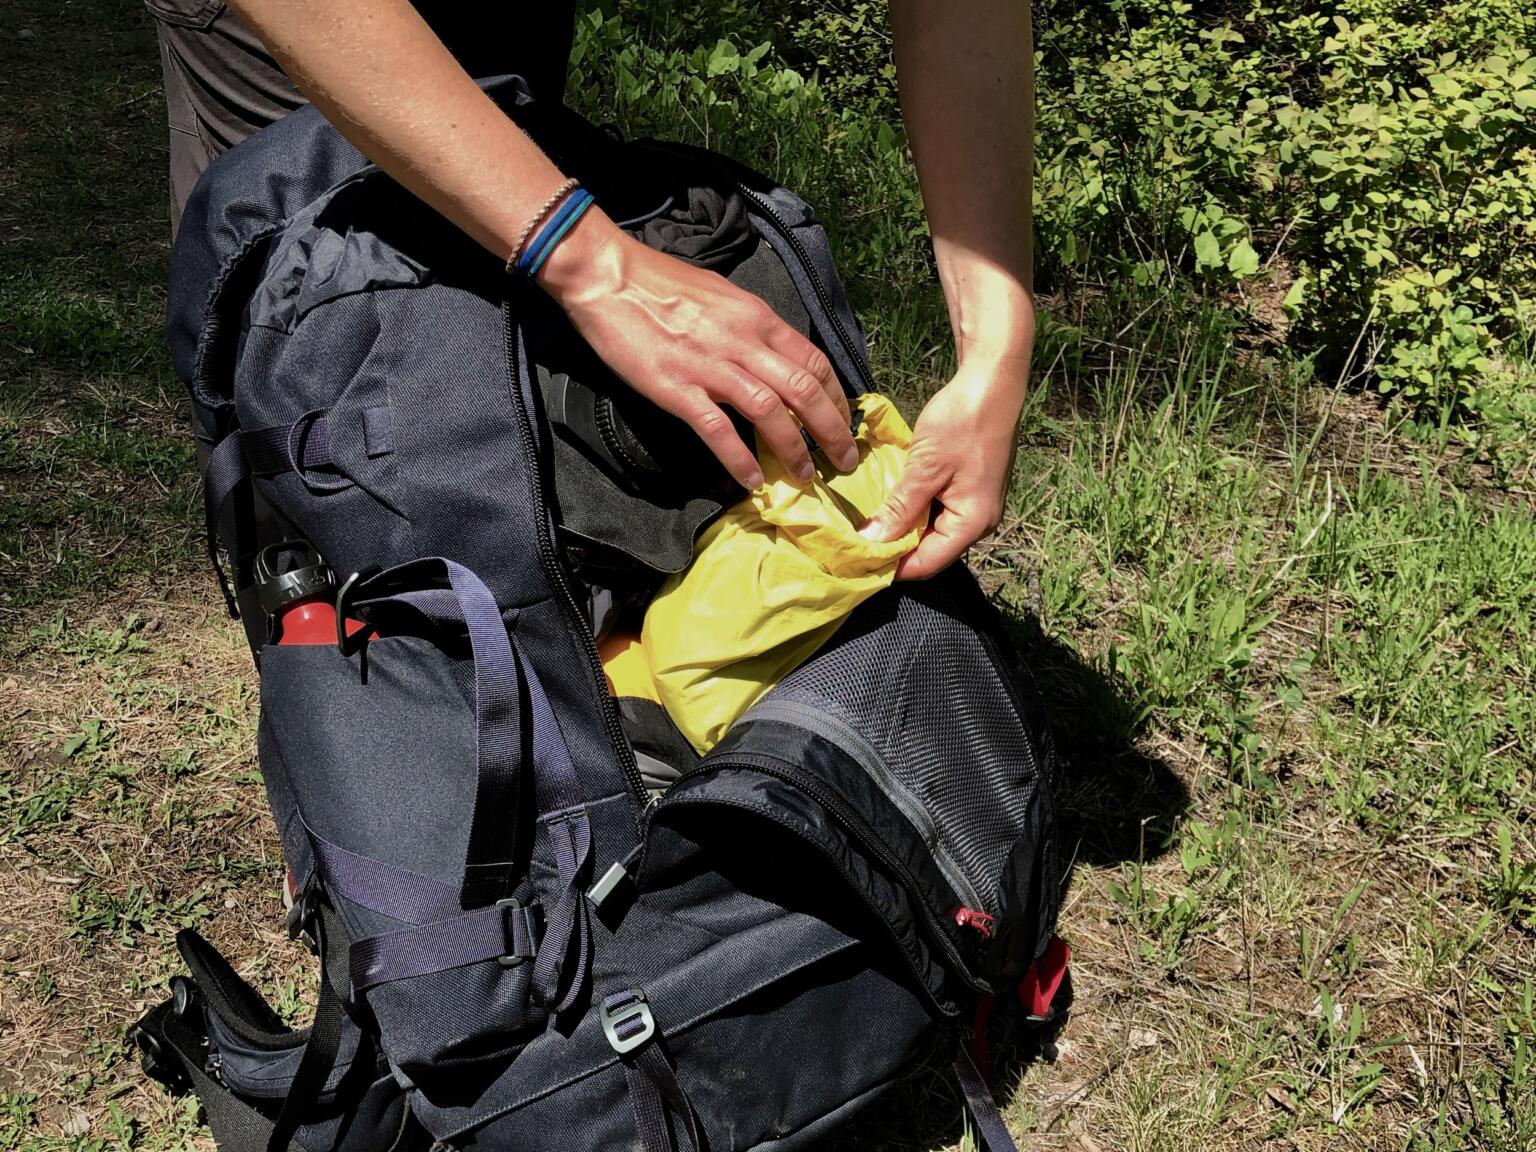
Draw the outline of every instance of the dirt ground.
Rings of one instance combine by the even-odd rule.
[[[1046,402],[1030,414],[1008,520],[975,561],[1039,671],[1073,766],[1060,795],[1075,867],[1061,922],[1074,950],[1076,998],[1067,1025],[1044,1046],[1026,1045],[996,1086],[1010,1124],[1029,1148],[1536,1150],[1536,842],[1531,821],[1536,523],[1527,495],[1492,489],[1474,469],[1396,439],[1371,399],[1338,395],[1281,367],[1230,360],[1224,330],[1135,330],[1072,305],[1043,342],[1039,375]],[[281,865],[254,758],[255,680],[238,626],[225,617],[201,551],[199,494],[180,396],[159,336],[168,251],[163,121],[153,29],[130,0],[13,0],[0,15],[0,1150],[211,1148],[192,1107],[143,1079],[122,1040],[128,1024],[166,994],[177,929],[196,925],[292,1020],[302,1020],[315,982],[309,957],[281,931]],[[847,1147],[934,1150],[965,1140],[954,1094],[928,1075],[851,1133]]]

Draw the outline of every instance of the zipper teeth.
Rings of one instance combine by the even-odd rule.
[[[856,345],[833,304],[812,260],[793,230],[768,199],[738,180],[736,185],[741,194],[752,202],[775,226],[791,247],[806,273],[813,290],[835,333],[859,375],[865,391],[874,391],[874,385]]]
[[[710,767],[743,768],[764,773],[800,789],[821,804],[844,830],[856,840],[882,864],[904,882],[923,921],[929,929],[931,937],[955,972],[974,987],[987,988],[970,977],[971,965],[965,961],[937,914],[917,892],[917,884],[907,869],[878,838],[864,831],[841,797],[831,790],[822,788],[819,783],[760,757],[744,754],[735,759],[725,758]],[[701,769],[697,768],[684,775],[692,775]]]
[[[741,720],[758,719],[788,724],[828,738],[848,753],[873,777],[883,793],[922,835],[938,866],[963,906],[985,911],[986,903],[961,867],[947,852],[938,827],[931,815],[902,784],[879,751],[858,731],[834,714],[796,701],[766,699],[753,706]]]
[[[540,523],[536,527],[541,558],[547,575],[559,593],[562,604],[576,631],[595,683],[599,689],[600,705],[611,743],[635,796],[643,811],[647,793],[615,706],[607,692],[603,670],[589,626],[575,599],[556,553],[542,481],[542,470],[534,440],[536,430],[522,395],[515,327],[508,302],[503,306],[505,352],[515,407],[524,425],[523,449],[530,475],[534,479]]]

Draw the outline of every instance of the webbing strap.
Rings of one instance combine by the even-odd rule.
[[[460,902],[465,909],[485,905],[507,894],[518,854],[514,843],[524,749],[531,764],[536,805],[555,860],[559,895],[546,909],[548,925],[533,973],[534,992],[554,1016],[578,1001],[590,960],[590,918],[583,890],[592,850],[591,827],[578,774],[547,695],[533,667],[515,643],[489,590],[469,569],[442,557],[406,563],[358,582],[346,610],[366,620],[370,611],[386,604],[407,605],[434,622],[462,622],[468,630],[475,668],[477,727],[477,783]]]
[[[309,486],[324,489],[350,486],[351,480],[339,475],[322,484],[310,474],[318,470],[338,468],[331,418],[327,411],[318,409],[307,413],[292,423],[248,430],[243,433],[244,450],[253,474],[260,476],[278,475],[289,471],[299,474]],[[362,409],[360,413],[364,452],[371,459],[391,454],[395,449],[391,408],[385,404]]]
[[[668,1119],[669,1112],[680,1121],[678,1152],[704,1152],[695,1112],[659,1044],[660,1035],[648,1010],[639,1013],[633,1009],[644,1006],[643,996],[633,990],[605,997],[600,1010],[611,1028],[608,1040],[618,1050],[626,1079],[629,1099],[644,1152],[674,1152],[673,1128]]]
[[[337,975],[346,971],[346,965],[336,965],[335,949],[346,947],[345,938],[333,911],[321,903],[313,925],[323,965],[316,1012],[300,1061],[266,1146],[266,1152],[285,1152],[298,1128],[314,1111],[339,1054],[344,1013]]]
[[[274,475],[290,471],[301,473],[315,469],[330,467],[334,464],[328,419],[322,412],[308,413],[292,424],[272,426],[245,431],[242,435],[244,450],[252,472],[261,476]]]
[[[219,557],[219,526],[226,504],[239,488],[249,481],[250,474],[241,446],[241,433],[236,429],[224,437],[213,448],[203,468],[203,493],[207,550],[231,619],[239,619],[239,610],[230,578]],[[225,542],[238,571],[240,542],[239,538]]]
[[[536,799],[542,825],[546,828],[555,861],[560,894],[549,910],[545,944],[536,961],[533,976],[534,990],[554,1018],[578,1000],[589,964],[591,945],[590,915],[584,889],[592,845],[590,821],[574,764],[549,700],[530,662],[519,649],[516,655],[530,708]],[[562,974],[567,987],[561,992]]]
[[[991,1152],[1019,1152],[993,1099],[990,1089],[972,1060],[968,1045],[962,1042],[952,1066],[957,1081],[966,1099],[970,1111],[987,1149]]]
[[[443,558],[426,558],[392,568],[357,583],[348,611],[367,621],[370,611],[386,604],[406,604],[436,623],[462,623],[468,631],[475,671],[477,758],[477,783],[459,900],[464,909],[485,905],[506,894],[513,875],[523,739],[518,659],[493,595],[469,569]],[[534,764],[538,772],[539,740],[534,740]],[[448,587],[433,586],[433,582],[446,579]]]
[[[353,992],[359,994],[374,986],[495,959],[510,967],[534,957],[537,943],[535,909],[508,904],[500,904],[459,915],[448,921],[419,925],[356,941],[351,947],[349,963]]]
[[[448,919],[459,910],[459,892],[454,886],[431,877],[351,852],[319,835],[305,822],[304,829],[328,888],[350,902],[407,923],[421,924]]]

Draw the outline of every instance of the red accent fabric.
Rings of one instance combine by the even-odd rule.
[[[1055,936],[1021,982],[1018,991],[1020,1005],[1027,1014],[1034,1017],[1044,1017],[1049,1015],[1052,1003],[1065,978],[1070,960],[1070,948],[1061,937]]]

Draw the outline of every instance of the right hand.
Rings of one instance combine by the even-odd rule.
[[[791,412],[837,468],[848,472],[858,463],[847,400],[826,356],[775,314],[764,301],[717,274],[649,248],[622,231],[594,207],[587,212],[546,261],[536,277],[599,357],[632,388],[691,427],[741,486],[755,490],[764,480],[753,449],[743,441],[721,405],[728,405],[749,420],[792,477],[808,483],[815,469]]]

